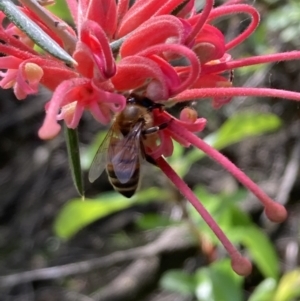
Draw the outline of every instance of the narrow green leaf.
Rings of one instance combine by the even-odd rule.
[[[4,12],[4,13],[11,22],[15,24],[18,28],[24,32],[41,48],[55,57],[71,65],[77,64],[75,60],[62,48],[47,34],[28,17],[10,0],[0,0],[0,10]]]
[[[54,226],[55,234],[64,239],[69,239],[80,230],[91,223],[101,218],[110,214],[126,208],[132,205],[133,201],[125,198],[114,193],[108,196],[101,201],[102,202],[89,199],[85,199],[85,202],[80,199],[74,199],[68,202],[62,209],[59,213],[55,221]]]
[[[191,275],[182,270],[172,270],[167,272],[162,276],[162,277],[160,281],[160,285],[163,289],[178,293],[185,296],[188,295],[193,295],[195,288],[195,284],[194,277]]]
[[[155,200],[162,200],[169,199],[169,193],[153,186],[152,188],[146,189],[136,194],[130,199],[126,198],[115,192],[104,193],[97,199],[87,199],[83,201],[80,199],[73,199],[66,203],[57,216],[54,225],[54,232],[60,237],[64,239],[69,239],[80,230],[95,221],[108,215],[130,207],[134,204],[139,203],[144,203]]]
[[[276,290],[275,295],[272,301],[290,301],[299,300],[300,294],[300,269],[296,269],[296,270],[289,272],[282,277],[278,285],[277,292]]]
[[[83,180],[80,161],[80,155],[78,137],[77,133],[77,129],[69,129],[66,125],[64,126],[65,132],[64,130],[65,135],[68,154],[69,162],[71,169],[72,176],[74,184],[78,192],[81,196],[84,196],[84,189]]]
[[[248,301],[270,301],[274,300],[274,295],[276,287],[277,284],[275,279],[271,278],[266,278],[268,279],[263,280],[255,289],[251,295]]]

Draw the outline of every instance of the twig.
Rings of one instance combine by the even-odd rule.
[[[292,152],[291,157],[287,165],[283,176],[281,180],[281,184],[280,184],[276,198],[276,200],[280,203],[284,205],[287,203],[289,195],[297,177],[298,171],[299,171],[300,155],[300,137],[299,137],[294,147]]]
[[[281,178],[280,183],[277,194],[275,199],[281,204],[284,205],[287,203],[291,190],[296,180],[299,169],[300,161],[300,137],[299,134],[295,144],[289,161],[286,167],[283,175]],[[264,212],[261,217],[262,224],[268,233],[275,231],[279,225],[275,223],[270,222],[266,217]]]
[[[160,261],[158,257],[149,257],[140,259],[131,264],[123,273],[116,278],[108,285],[104,287],[104,288],[93,294],[91,296],[94,301],[119,301],[132,300],[136,297],[139,292],[143,291],[146,286],[152,281],[155,275],[159,268]]]
[[[186,227],[180,226],[182,227],[171,227],[162,233],[157,240],[145,246],[123,251],[119,251],[103,257],[64,265],[17,273],[0,277],[0,288],[7,288],[18,284],[31,282],[37,280],[55,279],[77,274],[86,273],[96,269],[108,267],[126,261],[135,260],[139,258],[152,257],[164,252],[172,252],[176,250],[186,249],[187,248],[196,245],[196,242],[190,234]]]
[[[64,298],[63,300],[68,301],[95,301],[94,299],[85,295],[83,295],[79,293],[71,291],[68,291],[63,294]],[[51,295],[51,292],[50,293]]]
[[[70,291],[70,290],[55,286],[46,286],[48,287],[44,287],[38,288],[35,292],[35,298],[27,298],[26,300],[48,300],[67,301],[96,301],[90,297],[74,291]],[[23,298],[22,301],[26,299],[25,298],[23,294]],[[49,296],[51,296],[50,300]]]

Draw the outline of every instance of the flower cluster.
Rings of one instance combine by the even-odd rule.
[[[171,104],[203,98],[211,98],[213,107],[218,108],[227,103],[235,96],[259,96],[280,97],[300,101],[300,93],[274,89],[233,87],[230,75],[233,69],[251,65],[300,58],[300,51],[273,54],[234,60],[228,52],[247,39],[259,24],[259,14],[255,8],[240,1],[229,0],[224,5],[214,8],[214,0],[206,0],[202,11],[198,14],[195,9],[195,0],[138,0],[130,7],[129,0],[75,0],[66,0],[75,25],[75,30],[41,6],[54,1],[42,1],[22,0],[22,5],[18,8],[31,19],[61,47],[68,51],[76,62],[75,66],[70,66],[50,55],[37,52],[31,39],[12,23],[4,23],[5,14],[1,12],[0,37],[0,52],[6,55],[0,58],[1,69],[6,69],[1,74],[0,86],[4,89],[13,88],[17,99],[24,99],[27,95],[37,93],[39,84],[53,91],[52,99],[46,104],[46,116],[39,132],[39,138],[50,139],[56,136],[60,130],[59,120],[63,120],[69,128],[76,128],[84,111],[89,110],[94,118],[103,124],[108,124],[114,114],[123,110],[126,105],[126,97],[132,92],[145,96],[156,102]],[[161,110],[154,110],[155,124],[169,123],[167,128],[159,132],[160,144],[150,153],[162,171],[167,175],[199,212],[218,237],[231,256],[233,269],[242,276],[251,272],[251,263],[240,255],[189,188],[178,176],[162,157],[172,155],[174,139],[186,147],[192,145],[200,149],[223,166],[260,199],[265,207],[267,216],[273,221],[280,222],[286,218],[286,210],[272,200],[240,170],[226,158],[194,134],[204,129],[206,121],[187,109],[183,111],[178,119]],[[226,41],[221,31],[212,22],[223,16],[241,13],[251,16],[251,22],[243,32],[231,41]]]

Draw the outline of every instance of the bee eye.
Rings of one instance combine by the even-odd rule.
[[[127,103],[130,104],[134,104],[135,102],[135,98],[134,97],[131,97],[127,98]]]

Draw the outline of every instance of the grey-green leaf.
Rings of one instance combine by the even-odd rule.
[[[71,65],[77,65],[76,61],[62,48],[47,34],[36,24],[28,17],[10,0],[0,0],[0,10],[4,12],[8,19],[29,36],[37,45],[50,54],[59,59]]]

